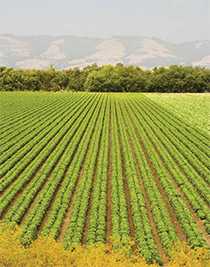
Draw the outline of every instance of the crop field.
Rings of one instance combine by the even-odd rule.
[[[197,94],[189,93],[170,94],[160,93],[148,93],[145,95],[158,104],[166,108],[173,113],[174,113],[183,120],[188,122],[188,124],[192,125],[197,128],[210,134],[210,107],[209,109],[210,101],[210,93],[195,93]]]
[[[0,99],[0,218],[8,222],[14,222],[22,226],[22,242],[27,245],[40,234],[48,235],[62,242],[67,249],[77,244],[91,244],[97,242],[108,242],[112,239],[122,241],[133,240],[134,248],[150,262],[167,259],[174,244],[180,240],[186,242],[193,247],[210,246],[210,149],[210,137],[206,131],[200,130],[165,106],[158,103],[152,98],[140,93],[119,94],[81,93],[16,93],[1,93]]]

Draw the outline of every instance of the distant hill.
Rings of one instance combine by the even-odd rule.
[[[95,63],[99,65],[106,64],[114,64],[119,63],[137,65],[146,68],[151,68],[157,66],[165,66],[173,64],[178,64],[210,67],[210,41],[196,41],[179,44],[175,44],[164,41],[157,38],[139,37],[113,36],[115,37],[105,39],[99,38],[94,38],[71,36],[60,36],[56,37],[50,36],[16,36],[8,35],[0,35],[0,66],[6,66],[26,68],[45,68],[52,65],[58,68],[80,67],[81,68],[87,65]]]

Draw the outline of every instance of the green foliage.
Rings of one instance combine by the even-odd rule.
[[[169,111],[175,114],[187,123],[195,127],[200,129],[198,130],[204,131],[210,133],[210,123],[209,119],[210,115],[210,93],[194,94],[190,93],[184,94],[183,93],[179,94],[172,94],[152,93],[148,93],[146,96]]]
[[[108,65],[101,67],[97,70],[91,71],[87,77],[84,87],[85,87],[87,91],[104,92],[117,92],[142,91],[145,89],[146,81],[146,73],[137,67],[130,66],[126,67],[120,64],[116,65],[117,66]]]
[[[209,84],[210,72],[209,70],[197,67],[196,68],[179,66],[174,65],[167,68],[156,68],[152,71],[148,81],[147,91],[152,92],[204,92],[209,90]]]
[[[81,243],[90,245],[118,240],[123,245],[132,242],[132,249],[143,256],[148,263],[157,262],[161,265],[165,257],[172,257],[171,251],[177,241],[185,239],[191,247],[207,247],[210,227],[209,201],[210,197],[209,136],[188,124],[178,116],[148,97],[151,94],[129,93],[63,93],[0,92],[1,141],[0,154],[0,216],[9,223],[22,225],[21,241],[27,248],[33,246],[33,240],[39,238],[40,234],[63,241],[65,248],[75,248]],[[108,65],[104,73],[110,72],[112,68]],[[95,65],[91,71],[97,71]],[[116,242],[114,248],[120,247]]]
[[[7,91],[21,91],[25,90],[38,91],[42,90],[47,91],[61,91],[65,90],[76,91],[105,92],[203,92],[210,91],[210,70],[204,68],[196,67],[175,66],[155,68],[152,70],[142,70],[141,68],[134,66],[125,66],[121,64],[114,65],[105,65],[100,67],[95,64],[81,69],[75,68],[67,70],[57,70],[52,67],[45,70],[25,70],[2,67],[0,69],[0,90]]]

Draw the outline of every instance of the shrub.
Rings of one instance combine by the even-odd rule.
[[[21,244],[19,239],[21,232],[20,228],[16,226],[9,226],[3,223],[0,223],[0,266],[11,267],[35,267],[63,267],[67,266],[72,267],[130,267],[144,267],[148,266],[143,258],[138,255],[127,256],[126,250],[114,250],[112,244],[106,244],[108,245],[100,244],[86,247],[84,246],[80,246],[70,250],[65,250],[61,243],[57,242],[51,238],[41,237],[34,241],[30,247],[24,248]],[[183,244],[176,247],[175,248],[172,254],[172,259],[167,264],[168,267],[179,267],[183,266],[190,267],[205,267],[209,266],[209,252],[206,248],[190,249],[187,245]],[[151,267],[154,267],[158,265],[152,264]]]

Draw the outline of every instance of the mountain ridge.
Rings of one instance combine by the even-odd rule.
[[[175,64],[210,67],[210,41],[206,40],[187,42],[176,44],[155,37],[135,36],[115,36],[108,38],[98,38],[69,35],[54,36],[48,35],[26,36],[18,36],[11,34],[0,34],[0,66],[4,66],[18,68],[46,68],[52,65],[60,69],[75,67],[82,68],[88,65],[96,63],[97,65],[122,63],[126,65],[136,65],[145,68],[150,68]]]

